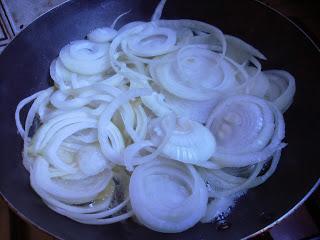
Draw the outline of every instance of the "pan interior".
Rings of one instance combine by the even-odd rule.
[[[96,226],[82,225],[53,212],[45,206],[29,185],[28,173],[23,167],[21,158],[22,142],[17,133],[14,121],[14,111],[19,100],[49,86],[49,65],[58,54],[60,49],[70,41],[83,38],[91,29],[111,24],[116,16],[130,9],[131,13],[121,19],[118,26],[137,20],[149,20],[158,1],[128,0],[113,1],[109,0],[78,0],[68,2],[38,19],[15,38],[0,57],[0,73],[1,131],[0,146],[1,150],[0,187],[1,193],[10,204],[21,216],[57,237],[67,239],[139,239],[143,238],[158,239],[239,239],[262,229],[283,215],[298,203],[316,183],[319,175],[320,163],[317,159],[317,135],[319,128],[316,115],[318,111],[316,98],[319,87],[318,77],[319,53],[307,37],[286,19],[257,2],[248,0],[243,1],[221,0],[200,0],[196,2],[189,0],[168,1],[164,11],[164,18],[179,19],[186,18],[200,20],[217,26],[225,33],[237,36],[254,45],[268,57],[268,62],[263,63],[263,69],[283,69],[293,74],[296,78],[297,90],[294,103],[285,114],[286,124],[286,140],[289,144],[283,152],[279,166],[276,172],[265,184],[247,193],[239,202],[227,220],[232,224],[228,230],[218,231],[215,224],[199,224],[193,228],[180,234],[162,234],[151,231],[130,221],[106,226]]]

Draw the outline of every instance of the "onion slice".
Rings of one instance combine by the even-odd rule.
[[[180,163],[161,159],[145,164],[141,165],[136,168],[133,173],[130,180],[129,191],[132,208],[139,222],[151,229],[161,232],[170,233],[183,231],[195,225],[204,215],[206,210],[208,198],[204,182],[194,168],[190,165],[185,166]],[[166,194],[159,194],[159,192],[166,192]]]
[[[286,146],[282,142],[285,133],[283,116],[273,104],[259,98],[251,96],[240,95],[231,97],[220,103],[213,111],[207,122],[207,126],[212,132],[216,138],[217,142],[217,150],[213,155],[213,161],[221,166],[230,167],[241,167],[267,160],[276,151]]]

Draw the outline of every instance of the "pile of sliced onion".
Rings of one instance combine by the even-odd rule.
[[[285,125],[283,114],[292,103],[295,92],[295,78],[284,70],[263,70],[259,60],[266,60],[265,56],[254,47],[234,36],[224,35],[222,31],[209,24],[193,20],[159,20],[166,1],[161,0],[150,22],[131,22],[116,31],[115,26],[120,18],[129,12],[120,15],[111,26],[100,27],[87,34],[86,40],[73,41],[62,48],[59,55],[51,64],[50,73],[55,85],[26,98],[18,104],[15,116],[18,131],[24,141],[23,164],[30,173],[31,186],[53,211],[79,222],[89,224],[107,224],[122,221],[133,216],[141,224],[156,231],[168,233],[184,231],[199,222],[210,222],[219,216],[228,214],[236,198],[244,194],[247,190],[263,183],[274,173],[284,147]],[[20,111],[32,102],[24,124],[20,121]]]

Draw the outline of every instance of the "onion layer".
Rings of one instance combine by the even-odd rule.
[[[186,119],[180,118],[177,122],[175,129],[171,135],[167,142],[164,146],[162,150],[162,155],[168,158],[186,163],[200,163],[208,160],[212,156],[215,151],[216,142],[214,137],[207,128],[197,122]],[[151,123],[150,132],[151,137],[151,141],[157,146],[160,142],[164,134],[160,127],[156,125]]]
[[[135,169],[130,180],[129,191],[132,207],[135,214],[139,221],[146,226],[154,230],[167,233],[180,232],[185,230],[193,226],[203,217],[206,210],[208,198],[204,182],[192,166],[188,165],[186,166],[176,162],[160,159],[140,166]],[[166,192],[166,194],[159,194],[159,192]]]
[[[231,97],[220,103],[214,110],[209,118],[207,125],[216,137],[217,143],[217,150],[213,156],[213,161],[221,166],[234,167],[241,167],[256,163],[268,159],[275,151],[285,147],[282,143],[285,133],[283,116],[275,106],[257,97],[240,95]]]

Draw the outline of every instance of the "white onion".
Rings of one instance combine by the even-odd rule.
[[[115,29],[108,27],[101,27],[103,28],[98,28],[94,30],[87,35],[88,39],[91,41],[99,43],[106,43],[112,41],[113,38],[117,35],[117,31]]]
[[[128,45],[128,50],[132,52],[134,55],[142,57],[151,57],[161,55],[170,52],[173,48],[176,42],[176,33],[172,30],[168,28],[160,28],[150,24],[151,25],[146,25],[144,29],[138,34],[131,36],[126,40]]]
[[[162,159],[139,166],[135,169],[130,180],[129,190],[132,208],[139,221],[146,226],[154,230],[167,233],[178,232],[184,231],[194,225],[204,216],[207,205],[207,191],[203,181],[192,166],[185,166],[179,163]],[[159,192],[166,192],[166,194],[159,194]]]
[[[270,85],[270,87],[265,95],[265,98],[273,102],[280,110],[280,111],[284,112],[288,109],[292,102],[296,87],[295,86],[295,80],[293,76],[289,73],[285,71],[277,70],[267,70],[269,71],[264,71],[269,81]]]
[[[162,60],[156,61],[151,65],[151,72],[154,79],[167,91],[174,95],[184,99],[200,101],[214,99],[222,92],[226,91],[236,84],[235,74],[230,64],[222,59],[220,55],[207,49],[207,47],[199,45],[189,46],[183,48],[175,55],[170,58],[166,57]]]
[[[123,139],[119,130],[114,125],[111,121],[112,117],[117,109],[123,104],[136,97],[145,96],[151,93],[146,89],[135,89],[121,94],[107,106],[103,113],[101,114],[98,125],[98,132],[99,142],[101,146],[101,149],[104,154],[110,161],[119,163],[120,157],[120,151],[124,148],[124,144]],[[109,139],[112,141],[110,145]]]
[[[227,43],[227,50],[226,55],[231,58],[237,62],[241,64],[246,62],[247,61],[252,57],[256,57],[261,59],[266,60],[266,58],[261,52],[245,42],[238,38],[233,36],[227,35],[225,35]]]
[[[176,120],[177,122],[174,130],[167,142],[164,146],[162,150],[162,155],[168,158],[186,163],[191,163],[193,164],[206,161],[212,156],[215,151],[215,147],[216,143],[214,137],[207,128],[197,122],[186,119],[180,118]],[[161,140],[163,137],[164,133],[160,127],[155,123],[151,128],[150,134],[151,136],[151,140],[156,146],[160,144]]]
[[[219,104],[214,110],[209,118],[207,125],[216,137],[217,143],[217,149],[213,156],[213,161],[222,166],[236,167],[240,167],[266,160],[269,157],[276,151],[283,147],[282,141],[284,137],[284,122],[282,114],[271,104],[259,98],[251,96],[235,96],[227,99]]]
[[[101,152],[99,147],[97,146],[90,146],[90,145],[81,149],[77,152],[77,156],[78,160],[79,168],[84,174],[88,176],[92,176],[97,174],[101,172],[107,168],[107,162],[105,158]]]
[[[162,14],[162,12],[167,0],[161,0],[157,6],[151,18],[151,21],[155,21],[160,19]]]
[[[225,168],[217,170],[208,169],[204,168],[197,168],[200,174],[207,185],[209,197],[216,198],[227,198],[231,199],[235,196],[239,196],[250,188],[256,187],[264,182],[273,174],[280,159],[281,150],[274,153],[271,159],[248,167],[242,168]],[[267,171],[263,171],[265,164],[271,162],[270,166]]]
[[[249,89],[249,94],[262,98],[265,97],[270,86],[270,84],[266,74],[265,73],[260,71],[260,72],[255,75],[257,76],[253,76],[253,82]],[[251,76],[251,74],[254,74],[255,68],[251,67],[248,67],[247,70]]]
[[[148,128],[149,128],[148,134],[152,139],[152,129],[155,125],[163,134],[157,138],[157,142],[155,145],[151,140],[146,140],[135,143],[128,146],[123,153],[123,160],[128,170],[132,171],[134,166],[143,164],[151,161],[155,159],[160,155],[167,144],[174,131],[175,127],[176,117],[172,114],[168,114],[168,115],[158,118],[153,119],[149,124]],[[142,156],[138,154],[143,150],[145,150],[152,153]],[[152,148],[149,147],[156,147]]]
[[[56,86],[60,88],[61,90],[70,89],[75,89],[87,86],[89,86],[93,83],[104,80],[104,79],[108,77],[104,74],[85,75],[73,72],[67,69],[62,62],[61,59],[58,58],[51,63],[50,70],[50,75],[51,77],[54,81]]]
[[[102,192],[89,203],[82,206],[74,205],[70,204],[60,201],[56,195],[51,195],[47,190],[43,184],[47,182],[52,180],[45,180],[44,183],[39,182],[39,177],[42,173],[38,171],[36,172],[35,170],[31,171],[30,180],[33,188],[43,199],[48,206],[55,211],[72,219],[79,222],[89,224],[107,224],[123,220],[131,216],[132,216],[132,211],[117,216],[111,217],[128,205],[129,199],[127,198],[123,201],[119,203],[115,206],[111,206],[115,193],[115,183],[108,178],[104,177],[104,181],[109,180],[108,184]],[[121,182],[122,185],[128,185],[127,175],[120,171],[115,171],[114,173],[116,180]],[[78,192],[73,195],[78,195],[83,194]],[[43,161],[42,163],[36,163],[39,165],[44,165]],[[58,186],[53,185],[54,188]]]
[[[237,37],[226,35],[216,27],[200,21],[184,19],[178,20],[160,20],[166,1],[161,0],[149,22],[136,21],[126,24],[116,31],[115,26],[130,10],[118,16],[111,25],[97,28],[87,34],[87,40],[73,41],[62,48],[59,55],[50,65],[50,73],[54,86],[25,98],[18,104],[15,114],[16,126],[24,142],[23,164],[30,173],[31,186],[49,208],[58,213],[80,223],[98,225],[115,223],[132,217],[141,224],[153,230],[165,233],[173,233],[187,230],[199,222],[211,222],[229,214],[238,197],[267,180],[276,170],[284,144],[285,126],[282,113],[286,111],[292,102],[295,92],[295,78],[283,70],[263,71],[260,60],[267,60],[260,51]],[[31,102],[33,102],[23,123],[20,111]]]
[[[89,75],[100,74],[108,70],[110,66],[109,58],[108,54],[109,48],[109,44],[100,44],[88,41],[89,40],[79,40],[70,43],[61,50],[59,57],[61,61],[67,69],[75,73]]]
[[[207,210],[205,215],[201,220],[202,223],[209,223],[214,220],[214,219],[220,215],[226,216],[230,211],[230,208],[234,206],[234,200],[231,198],[227,198],[221,197],[223,198],[216,198],[211,200],[208,204]]]
[[[96,198],[100,192],[104,190],[108,184],[112,176],[109,170],[99,175],[93,177],[89,177],[83,180],[79,181],[69,181],[57,178],[50,178],[49,165],[47,161],[43,159],[38,158],[35,162],[32,168],[32,173],[38,185],[43,188],[47,192],[52,195],[57,199],[64,202],[70,203],[74,203],[79,204],[88,202]]]
[[[168,109],[172,110],[175,113],[180,117],[188,118],[188,119],[204,123],[206,122],[211,112],[216,104],[220,101],[222,97],[221,94],[217,94],[216,93],[215,98],[209,100],[201,101],[196,101],[184,99],[178,97],[168,93],[163,95],[165,96],[163,99],[164,103],[166,104]]]

